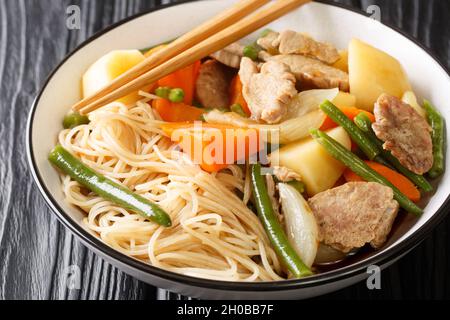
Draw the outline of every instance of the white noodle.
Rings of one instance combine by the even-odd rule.
[[[161,123],[147,102],[156,97],[146,94],[145,99],[130,108],[120,103],[113,103],[92,113],[90,117],[90,124],[62,131],[59,136],[59,143],[72,152],[84,163],[102,174],[150,200],[158,203],[171,216],[173,227],[164,228],[85,190],[76,182],[67,177],[63,177],[63,190],[68,202],[79,207],[87,213],[85,223],[107,244],[119,251],[158,267],[190,276],[227,281],[259,281],[280,280],[284,272],[258,218],[246,205],[250,198],[250,189],[248,168],[244,171],[238,166],[232,166],[217,174],[209,174],[203,171],[176,148],[162,133],[159,127]],[[244,202],[235,194],[238,189],[244,196]]]

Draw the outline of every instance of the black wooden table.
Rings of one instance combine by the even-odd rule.
[[[136,0],[0,0],[0,265],[0,299],[173,299],[182,298],[138,281],[116,269],[88,250],[60,225],[45,204],[33,182],[27,165],[25,153],[25,130],[27,114],[35,96],[46,77],[68,52],[94,33],[111,24],[136,13],[152,9],[159,5],[178,1]],[[450,215],[433,233],[428,239],[399,262],[382,272],[382,289],[369,291],[364,282],[320,298],[369,299],[392,298],[450,298],[450,277],[446,277],[450,269]],[[338,2],[365,10],[374,3],[380,7],[382,20],[399,27],[431,49],[446,66],[450,68],[450,0],[342,0]],[[71,5],[78,5],[81,9],[81,30],[66,29],[67,8]],[[79,266],[81,274],[81,285],[79,290],[67,288],[66,281],[69,266]]]

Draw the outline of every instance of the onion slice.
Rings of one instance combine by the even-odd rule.
[[[279,191],[286,227],[286,231],[289,241],[307,267],[311,267],[315,260],[319,244],[318,237],[318,227],[314,216],[308,204],[301,194],[293,187],[284,183],[279,183]]]
[[[313,111],[318,110],[320,105],[326,100],[332,101],[338,96],[339,92],[339,88],[335,88],[331,89],[317,89],[304,91],[300,92],[297,96],[293,98],[289,105],[287,113],[284,119],[289,119],[298,118],[303,116]]]

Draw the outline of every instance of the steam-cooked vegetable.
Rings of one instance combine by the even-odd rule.
[[[373,114],[367,111],[362,110],[354,107],[338,107],[345,116],[351,120],[353,120],[356,116],[362,112],[364,112],[367,116],[373,122],[375,122],[375,118]],[[339,125],[338,123],[334,122],[328,115],[324,123],[320,129],[323,130],[328,130],[335,127]]]
[[[180,88],[173,88],[175,89],[171,89],[169,93],[169,99],[170,101],[175,103],[179,103],[183,102],[185,95],[184,90]]]
[[[272,165],[276,165],[278,160],[280,166],[286,167],[294,171],[300,175],[306,186],[308,195],[312,196],[333,187],[340,177],[345,169],[344,165],[330,156],[324,148],[312,138],[307,138],[300,141],[288,145],[272,153],[270,157]],[[350,149],[351,145],[351,139],[343,128],[339,127],[328,132],[328,134],[338,141],[347,148]]]
[[[239,75],[236,75],[233,79],[231,83],[230,90],[230,100],[232,104],[238,104],[242,107],[248,117],[251,115],[248,105],[243,95],[243,86],[241,81]]]
[[[82,185],[103,198],[132,211],[133,211],[154,222],[166,227],[171,227],[171,220],[168,214],[156,204],[150,201],[122,186],[110,180],[86,166],[79,160],[61,146],[57,145],[49,156],[49,161],[70,177]]]
[[[376,162],[369,161],[365,161],[367,165],[384,177],[388,180],[395,186],[413,202],[418,202],[420,199],[420,192],[412,182],[404,176],[397,172],[383,165]],[[349,182],[360,181],[364,181],[364,179],[360,177],[349,169],[347,169],[344,173],[345,180]]]
[[[389,181],[367,165],[367,164],[342,145],[337,141],[325,133],[319,130],[312,130],[311,134],[315,140],[323,146],[329,154],[342,163],[359,176],[369,182],[376,182],[392,188],[394,194],[394,198],[397,200],[401,207],[407,211],[416,215],[421,215],[424,211],[416,205],[402,193]]]
[[[175,103],[165,99],[155,99],[152,103],[152,107],[156,110],[163,120],[169,122],[176,122],[191,121],[189,122],[200,120],[201,116],[205,113],[204,109],[197,108],[183,103]]]
[[[320,128],[325,120],[325,115],[320,110],[316,110],[305,115],[299,118],[291,119],[284,122],[279,125],[280,135],[279,140],[280,144],[287,144],[304,138],[308,136],[308,131],[312,128]]]
[[[289,106],[285,119],[292,119],[304,116],[304,115],[317,110],[322,102],[326,100],[332,101],[339,95],[339,91],[338,87],[333,89],[318,89],[303,91],[293,98]]]
[[[355,124],[360,128],[373,143],[377,145],[380,151],[383,158],[398,171],[409,179],[417,186],[421,189],[426,192],[430,192],[434,189],[429,182],[421,175],[416,174],[412,172],[406,168],[400,163],[398,159],[393,156],[389,151],[383,149],[382,143],[376,136],[372,129],[370,120],[364,113],[360,113],[354,120]],[[377,158],[376,160],[378,161],[381,159]],[[384,164],[382,161],[380,163]]]
[[[325,101],[321,106],[321,110],[327,114],[333,121],[341,126],[345,129],[352,139],[360,148],[366,155],[369,159],[373,160],[378,156],[380,152],[377,146],[370,140],[366,136],[345,114],[329,101]]]
[[[69,114],[64,117],[63,124],[64,129],[70,129],[79,126],[79,125],[88,124],[90,123],[89,119],[87,116],[83,116],[78,113],[73,113]]]
[[[432,128],[433,154],[434,159],[433,166],[427,174],[432,178],[436,178],[440,176],[444,173],[445,169],[445,147],[446,143],[445,126],[445,120],[429,101],[425,100],[424,105],[426,112],[428,121]]]
[[[341,70],[347,73],[349,72],[348,58],[349,54],[348,55],[348,50],[343,50],[339,52],[340,58],[339,60],[332,65],[333,67]]]
[[[170,91],[171,93],[171,88],[169,87],[158,87],[155,91],[155,93],[158,97],[166,99],[170,98],[169,97]]]
[[[408,104],[416,110],[418,114],[425,118],[426,117],[426,113],[425,109],[420,106],[417,101],[416,95],[411,91],[406,91],[408,92],[405,92],[402,98],[402,101]]]
[[[115,50],[117,51],[112,51],[102,57],[93,64],[90,67],[83,76],[82,81],[83,98],[90,96],[113,81],[116,78],[133,67],[145,60],[145,56],[138,50]],[[139,100],[140,98],[137,91],[118,100],[126,104],[132,104]]]
[[[372,112],[375,103],[381,94],[386,93],[401,98],[406,91],[410,91],[411,89],[408,79],[400,63],[394,58],[386,53],[375,48],[357,39],[353,39],[349,46],[349,65],[350,93],[356,96],[357,102],[357,106],[364,109]]]
[[[180,145],[184,153],[188,154],[195,163],[199,164],[204,171],[211,172],[216,172],[226,168],[232,164],[239,160],[245,163],[251,155],[257,154],[263,146],[259,142],[259,138],[257,130],[250,129],[236,128],[230,126],[206,124],[201,126],[191,123],[165,123],[161,127],[164,133],[174,142]]]
[[[278,184],[283,214],[284,214],[287,236],[291,244],[307,267],[311,267],[315,259],[318,247],[318,228],[313,214],[308,204],[300,193],[295,188],[288,184],[284,183]]]
[[[339,91],[338,95],[333,99],[327,99],[329,100],[333,102],[337,107],[342,108],[347,107],[352,107],[356,108],[356,97],[353,95],[349,93],[341,91]],[[326,99],[322,100],[322,101],[326,100]]]
[[[303,182],[295,180],[287,182],[287,184],[294,188],[301,194],[303,194],[306,190],[306,186]]]
[[[260,50],[254,45],[248,45],[244,47],[243,52],[244,56],[249,58],[254,61],[255,61],[258,59],[258,55]]]
[[[274,212],[261,171],[261,166],[258,164],[252,166],[251,171],[252,190],[253,192],[255,203],[260,219],[273,246],[276,252],[287,268],[295,277],[299,278],[313,274],[311,270],[305,264],[289,242]]]
[[[195,63],[177,71],[164,77],[157,82],[158,86],[162,87],[177,88],[182,89],[184,93],[183,101],[176,101],[179,102],[183,102],[188,105],[192,105],[194,96],[196,81],[197,80],[201,64],[201,61],[194,62]]]

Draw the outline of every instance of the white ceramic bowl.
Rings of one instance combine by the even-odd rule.
[[[47,162],[47,155],[54,146],[58,132],[62,129],[61,120],[71,106],[80,99],[80,78],[91,63],[110,50],[121,49],[143,48],[172,39],[189,30],[232,4],[233,0],[216,0],[195,2],[174,6],[148,14],[142,14],[126,20],[98,34],[80,46],[61,63],[51,75],[35,101],[30,113],[27,133],[29,162],[35,180],[42,194],[60,221],[91,249],[120,269],[150,284],[189,296],[203,298],[268,299],[289,299],[310,297],[326,293],[350,285],[367,277],[366,269],[370,265],[387,266],[419,244],[444,216],[450,192],[450,179],[448,170],[435,194],[427,205],[423,216],[418,220],[407,216],[382,250],[362,256],[342,268],[300,280],[266,283],[235,283],[205,280],[183,276],[153,267],[124,255],[108,247],[81,224],[83,213],[65,202],[56,170]],[[310,3],[270,25],[275,31],[290,28],[308,33],[317,39],[331,42],[340,48],[345,48],[353,37],[359,38],[387,52],[400,60],[407,71],[415,91],[421,99],[426,97],[439,107],[446,119],[450,119],[450,108],[446,108],[450,98],[450,78],[446,70],[422,47],[397,31],[357,12],[334,5],[319,3]]]

